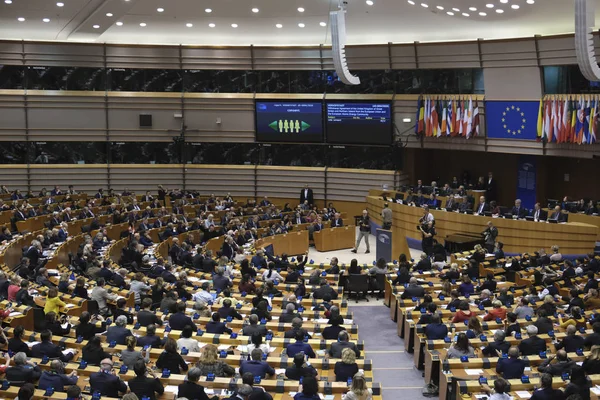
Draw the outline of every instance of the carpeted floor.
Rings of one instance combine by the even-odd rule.
[[[370,298],[368,303],[361,301],[358,305],[352,301],[349,305],[350,311],[354,313],[354,318],[359,328],[359,339],[364,341],[367,358],[373,360],[374,380],[380,383],[384,400],[394,400],[402,397],[407,399],[422,398],[422,389],[424,382],[421,371],[416,370],[413,365],[412,356],[404,352],[403,341],[397,336],[396,325],[389,317],[389,309],[380,301]]]

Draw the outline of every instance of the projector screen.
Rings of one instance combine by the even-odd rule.
[[[392,145],[392,131],[391,104],[387,102],[326,102],[327,111],[326,130],[328,143],[345,144],[357,144]]]
[[[321,102],[279,101],[256,101],[256,111],[255,115],[256,123],[256,140],[262,142],[323,142],[323,111]]]

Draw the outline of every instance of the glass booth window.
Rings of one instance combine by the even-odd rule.
[[[29,162],[35,164],[105,164],[107,161],[107,153],[106,155],[107,146],[106,142],[31,142],[29,150]]]

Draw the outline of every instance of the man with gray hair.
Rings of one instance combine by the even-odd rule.
[[[30,361],[28,361],[27,356],[24,352],[19,352],[12,358],[16,366],[7,368],[6,373],[6,379],[11,382],[21,382],[32,383],[36,382],[40,377],[42,373],[40,367],[34,364]]]
[[[506,336],[503,330],[500,329],[495,331],[494,336],[494,342],[489,343],[482,351],[485,356],[491,357],[502,356],[502,354],[507,354],[510,347],[510,343],[508,343],[505,339]]]
[[[133,336],[132,332],[126,327],[127,323],[127,317],[121,314],[115,321],[115,326],[108,327],[106,335],[107,337],[106,342],[110,343],[114,341],[115,343],[121,345],[126,345],[126,338],[129,336]]]
[[[349,343],[349,337],[348,332],[344,330],[338,334],[338,342],[333,343],[330,348],[329,353],[330,357],[338,359],[341,358],[342,352],[345,348],[349,348],[355,352],[356,357],[360,357],[360,351],[355,343]]]
[[[228,400],[249,400],[251,395],[253,394],[253,387],[247,384],[244,384],[240,386],[239,387],[236,392],[233,393],[232,396],[227,399]]]
[[[267,336],[268,331],[265,325],[258,325],[259,319],[256,314],[251,314],[249,317],[249,325],[244,326],[241,332],[243,336],[251,336],[257,332],[263,336]]]
[[[529,338],[522,340],[519,346],[519,350],[521,354],[525,356],[534,355],[539,355],[541,352],[546,351],[546,344],[545,340],[537,336],[538,332],[538,328],[533,325],[528,325],[526,329]]]
[[[50,371],[43,371],[38,383],[37,387],[43,390],[51,388],[58,392],[64,392],[64,386],[77,385],[78,378],[75,369],[69,375],[65,374],[63,363],[59,360],[53,360],[50,365]]]
[[[285,312],[280,316],[280,322],[287,323],[294,322],[292,321],[296,318],[302,318],[300,314],[296,312],[296,308],[294,304],[292,303],[288,303],[285,308]]]
[[[367,249],[365,253],[370,253],[370,249],[369,238],[371,228],[370,227],[370,219],[368,215],[368,211],[366,209],[362,211],[362,215],[359,222],[359,232],[356,243],[354,249],[350,252],[357,253],[358,247],[363,238],[364,238],[366,245]]]
[[[125,393],[128,389],[127,385],[120,378],[115,372],[113,368],[113,363],[111,359],[105,358],[100,363],[100,371],[91,374],[89,380],[92,393],[98,391],[103,396],[118,398],[120,393]]]
[[[204,387],[198,384],[199,379],[201,375],[201,369],[194,367],[189,370],[187,375],[187,379],[183,383],[178,386],[177,398],[196,399],[206,399],[207,397]]]
[[[222,291],[232,286],[233,285],[231,281],[228,277],[224,276],[225,272],[225,268],[220,266],[216,268],[216,275],[213,276],[213,287],[218,291]]]
[[[284,338],[289,338],[291,339],[296,337],[298,331],[302,331],[304,335],[304,336],[308,336],[310,340],[311,337],[306,330],[302,327],[303,325],[303,320],[301,317],[297,317],[292,320],[292,329],[289,330],[284,333]]]
[[[418,281],[415,277],[411,277],[409,281],[409,285],[405,289],[401,296],[401,299],[409,299],[413,297],[416,297],[421,298],[425,296],[425,289],[420,285],[418,285]]]

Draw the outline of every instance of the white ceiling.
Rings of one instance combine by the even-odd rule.
[[[58,40],[118,43],[190,44],[207,45],[309,45],[330,43],[328,28],[320,26],[320,22],[328,22],[328,11],[337,9],[337,0],[14,0],[10,5],[0,0],[0,39]],[[535,0],[535,4],[528,4],[526,0],[414,0],[415,5],[409,4],[407,0],[373,0],[372,7],[363,0],[348,0],[347,29],[349,44],[362,44],[396,42],[433,41],[506,38],[573,32],[573,0]],[[453,8],[459,8],[453,17],[446,14]],[[56,2],[64,2],[64,7],[57,7]],[[250,10],[255,7],[260,10],[257,14]],[[499,8],[503,10],[502,15],[494,11]],[[305,23],[305,28],[299,28],[298,23]],[[485,4],[493,4],[495,8],[487,8]],[[282,24],[284,28],[278,29],[275,24]],[[156,12],[159,7],[164,8],[164,12]],[[298,11],[298,6],[306,10],[302,13]],[[44,23],[42,18],[49,18],[50,22]],[[205,13],[206,8],[212,9],[212,13]],[[117,26],[116,21],[123,22],[123,26]],[[470,11],[469,7],[475,7],[478,11]],[[480,16],[479,12],[486,12],[487,16]],[[17,21],[19,17],[25,18],[24,22]],[[112,13],[113,17],[107,17],[105,13]],[[141,27],[139,23],[147,23],[146,27]],[[513,10],[512,4],[520,7]],[[194,27],[185,27],[190,22]],[[436,6],[444,7],[443,11]]]

